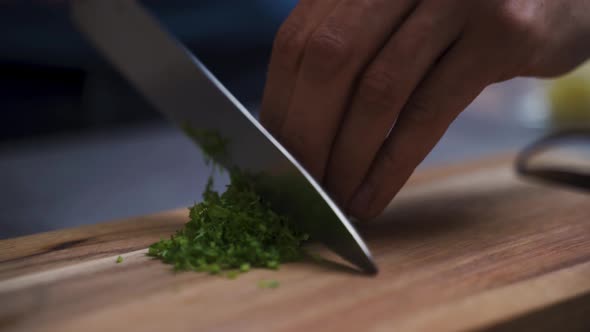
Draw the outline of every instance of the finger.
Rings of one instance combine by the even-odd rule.
[[[279,29],[274,42],[263,98],[260,119],[262,123],[273,135],[277,136],[287,110],[295,83],[305,44],[310,35],[340,0],[301,0]]]
[[[354,83],[358,75],[387,40],[398,23],[412,6],[415,0],[392,1],[388,0],[343,0],[316,30],[311,36],[306,46],[293,97],[281,133],[281,141],[289,148],[316,179],[321,179],[330,148]]]
[[[450,46],[457,39],[465,19],[456,15],[458,11],[438,1],[424,1],[416,8],[368,67],[360,79],[349,110],[346,114],[332,148],[325,179],[325,186],[338,202],[347,203],[363,179],[395,120],[412,92],[433,64]]]
[[[350,213],[364,219],[373,217],[382,211],[407,180],[415,168],[431,150],[455,118],[483,89],[491,81],[489,77],[495,77],[492,61],[483,62],[484,57],[474,54],[474,50],[478,50],[478,43],[460,40],[441,60],[412,95],[400,115],[390,135],[380,150],[366,178],[353,197],[350,207]]]

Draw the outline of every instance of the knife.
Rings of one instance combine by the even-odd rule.
[[[71,0],[71,16],[74,23],[90,43],[158,110],[171,120],[181,126],[216,133],[229,143],[223,156],[213,156],[216,162],[226,168],[236,168],[255,175],[263,198],[271,203],[273,208],[295,220],[298,227],[310,234],[311,238],[322,243],[344,259],[366,273],[377,274],[377,267],[368,248],[349,220],[312,177],[282,145],[278,142],[212,74],[194,55],[161,26],[157,20],[135,0]]]

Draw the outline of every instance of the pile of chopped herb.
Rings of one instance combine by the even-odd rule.
[[[220,195],[212,189],[212,180],[210,179],[203,195],[203,201],[192,206],[189,213],[190,220],[185,226],[169,239],[160,241],[150,246],[148,254],[174,266],[175,270],[189,270],[209,272],[214,274],[229,269],[228,277],[233,278],[240,272],[246,272],[252,267],[259,267],[277,269],[281,263],[300,259],[303,253],[301,247],[303,241],[307,240],[308,236],[293,229],[287,217],[277,214],[255,191],[251,179],[235,171],[230,173],[230,183],[224,193]]]
[[[278,268],[281,263],[300,259],[304,255],[300,245],[308,238],[307,234],[294,230],[288,218],[275,212],[268,202],[264,201],[256,191],[254,187],[253,177],[247,176],[238,170],[232,170],[230,174],[230,183],[223,194],[219,194],[212,189],[213,182],[210,176],[201,202],[189,208],[189,221],[185,226],[169,239],[160,241],[150,246],[148,254],[174,266],[175,270],[190,270],[217,273],[227,271],[228,278],[235,278],[239,273],[249,271],[251,267]],[[214,159],[224,157],[229,142],[216,132],[210,130],[194,129],[187,125],[183,129],[198,142],[205,156],[205,161],[215,169]]]

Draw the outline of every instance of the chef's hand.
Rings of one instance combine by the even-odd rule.
[[[261,115],[262,122],[327,189],[335,200],[349,213],[363,219],[373,217],[380,213],[404,184],[415,168],[431,150],[455,118],[487,85],[519,76],[554,76],[567,72],[582,62],[590,54],[590,0],[301,0],[279,30],[274,44]]]

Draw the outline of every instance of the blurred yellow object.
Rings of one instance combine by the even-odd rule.
[[[589,61],[571,73],[549,82],[546,91],[550,109],[550,121],[552,126],[561,127],[590,127],[590,61]]]

